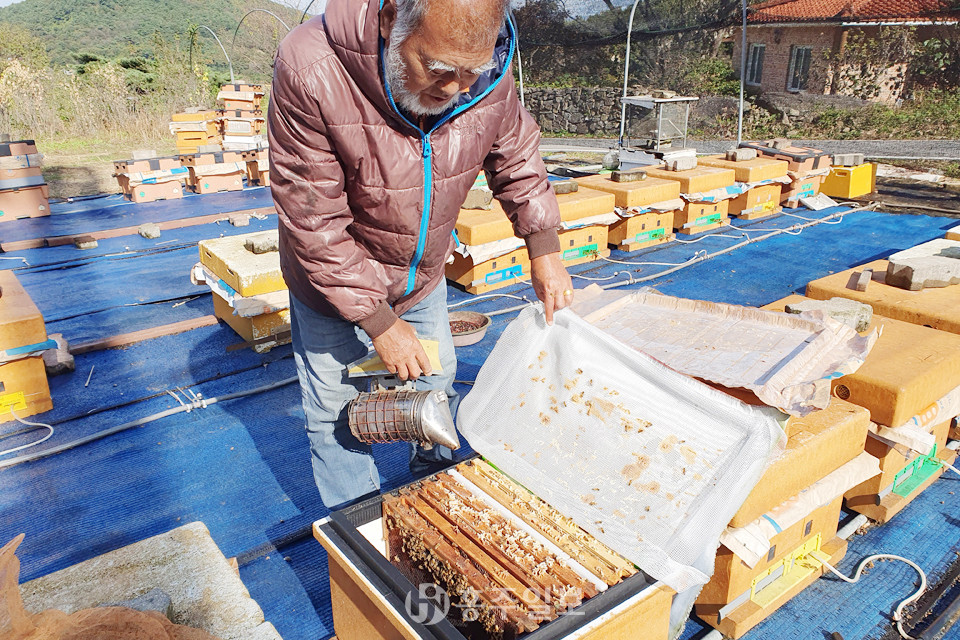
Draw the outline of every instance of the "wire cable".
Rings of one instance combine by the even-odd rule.
[[[704,250],[700,250],[695,253],[693,257],[682,263],[648,262],[649,261],[641,262],[621,261],[597,255],[597,258],[604,261],[619,264],[633,266],[666,266],[675,267],[684,266],[705,259],[707,252]]]
[[[455,303],[448,305],[447,308],[450,309],[466,304],[478,301],[483,299],[487,299],[499,297],[505,297],[530,302],[526,297],[509,294],[488,294],[471,298]]]
[[[14,419],[18,422],[30,428],[17,430],[6,434],[0,435],[0,440],[31,432],[39,428],[45,428],[50,431],[47,435],[33,442],[3,451],[0,451],[0,456],[2,456],[31,447],[41,444],[54,435],[54,427],[44,423],[37,423],[24,420],[17,416],[13,406],[11,404],[9,410]]]
[[[916,570],[920,578],[920,586],[916,591],[898,604],[894,612],[893,617],[898,631],[902,637],[908,640],[914,640],[904,630],[902,626],[903,620],[903,609],[920,598],[925,591],[927,583],[924,571],[915,563],[907,558],[890,554],[875,554],[863,558],[858,565],[853,578],[848,577],[841,573],[828,562],[818,559],[821,564],[835,575],[844,581],[852,584],[858,582],[867,564],[875,560],[896,560],[904,562]]]

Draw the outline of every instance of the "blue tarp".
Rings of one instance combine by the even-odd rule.
[[[327,513],[313,484],[298,387],[291,386],[163,419],[39,461],[0,470],[0,543],[23,531],[28,535],[20,550],[23,580],[37,577],[197,519],[205,522],[224,554],[241,558],[241,577],[270,620],[287,640],[326,638],[333,634],[325,553],[306,528]],[[212,314],[210,295],[188,281],[198,239],[274,227],[276,216],[244,228],[212,224],[165,232],[157,241],[133,236],[102,241],[91,253],[64,246],[3,255],[26,258],[29,266],[15,260],[0,263],[14,269],[48,320],[48,329],[76,342]],[[178,405],[166,391],[189,387],[207,397],[255,387],[296,375],[289,346],[258,355],[250,350],[226,351],[240,339],[222,324],[115,349],[78,356],[76,373],[50,379],[55,409],[39,418],[55,424],[57,432],[41,449]],[[808,281],[942,235],[953,219],[860,211],[841,220],[759,242],[645,283],[671,295],[759,306],[802,290]],[[878,638],[888,631],[893,604],[913,590],[911,569],[886,562],[873,570],[857,586],[824,577],[747,636],[751,638],[819,638],[836,630],[846,638]],[[960,479],[947,475],[892,521],[853,539],[841,569],[849,572],[860,556],[876,552],[904,553],[925,567],[933,584],[948,569],[960,547],[956,517]],[[51,217],[59,234],[101,228],[107,214],[116,226],[180,217],[261,206],[266,189],[145,205],[99,208],[89,205]],[[805,222],[795,217],[782,216],[698,237],[631,254],[616,252],[610,258],[626,262],[684,263],[701,251],[710,253],[770,230]],[[594,262],[574,267],[576,287],[637,279],[663,271],[667,266]],[[497,316],[488,336],[476,345],[459,349],[458,379],[471,381],[512,314]],[[404,444],[374,447],[385,489],[411,482]],[[30,220],[3,224],[3,240],[34,235],[38,222]],[[464,307],[489,312],[518,304],[517,299],[479,298]],[[529,285],[519,284],[501,291],[533,299]],[[683,638],[698,637],[707,627],[693,619]],[[450,288],[450,303],[475,299]],[[833,213],[789,212],[811,218]],[[15,429],[9,422],[0,426],[0,434]],[[4,449],[23,440],[4,441]]]

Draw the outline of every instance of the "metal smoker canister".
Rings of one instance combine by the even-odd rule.
[[[365,443],[380,443],[400,441],[417,441],[428,447],[436,443],[452,449],[459,449],[459,441],[445,391],[437,390],[426,391],[397,390],[393,391],[362,392],[348,406],[349,429],[357,439]]]

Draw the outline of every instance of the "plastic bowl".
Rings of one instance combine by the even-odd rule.
[[[467,346],[479,342],[484,336],[491,323],[491,318],[481,313],[469,311],[455,311],[449,313],[449,318],[454,346]]]

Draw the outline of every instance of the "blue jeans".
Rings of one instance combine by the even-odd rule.
[[[342,319],[319,314],[291,295],[291,324],[294,355],[301,387],[314,478],[324,503],[330,510],[380,490],[380,477],[369,445],[359,442],[349,431],[346,406],[360,391],[369,390],[366,378],[349,379],[346,365],[368,354],[369,338],[359,327]],[[451,411],[454,415],[460,398],[453,386],[457,366],[446,306],[446,283],[442,281],[434,291],[401,317],[413,327],[420,338],[438,340],[442,375],[422,376],[416,383],[417,390],[444,389],[448,396]],[[410,443],[410,468],[416,477],[439,464],[453,459],[451,449],[437,445],[428,450]]]

